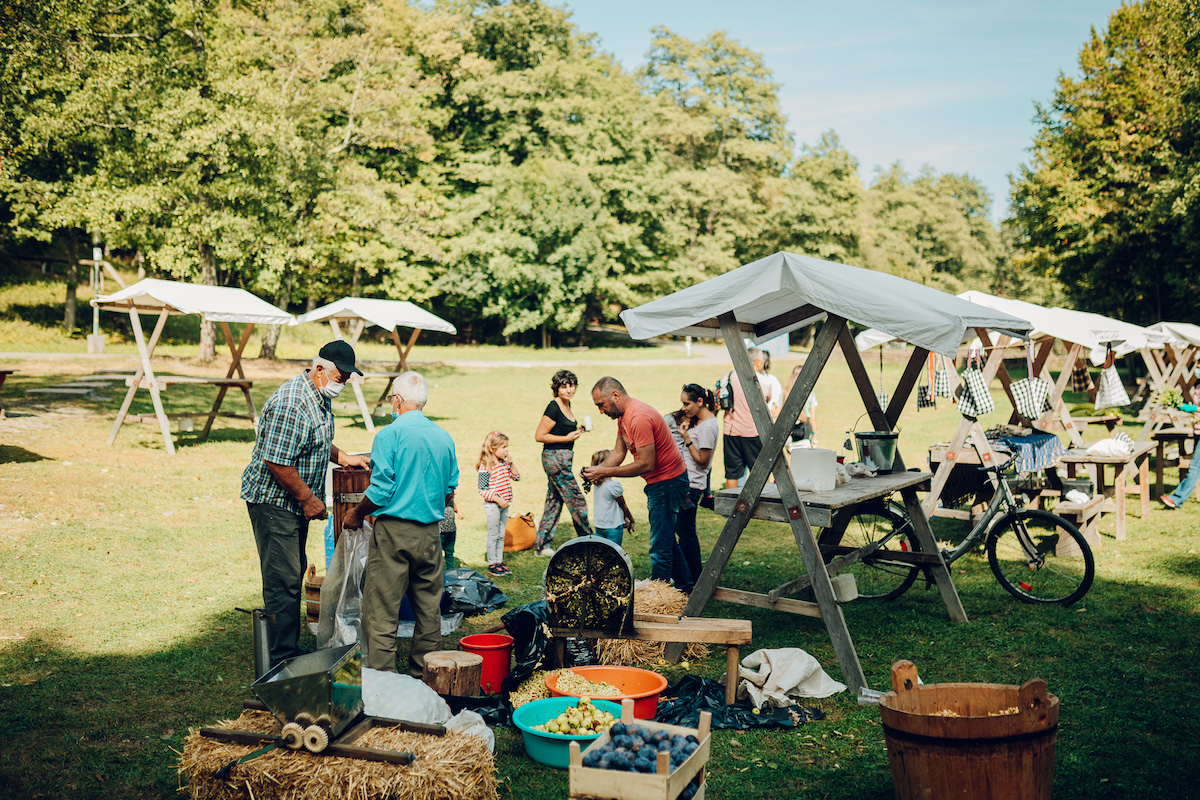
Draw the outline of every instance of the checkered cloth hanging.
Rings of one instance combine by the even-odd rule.
[[[935,396],[950,398],[952,396],[949,377],[949,370],[947,369],[944,357],[939,356],[939,361],[935,373],[933,385]]]
[[[1047,407],[1050,390],[1050,385],[1041,378],[1034,376],[1031,352],[1031,343],[1026,343],[1027,377],[1017,381],[1011,385],[1015,406],[1018,413],[1027,420],[1036,421]]]
[[[1114,363],[1114,356],[1111,345],[1107,345],[1104,366],[1099,377],[1095,405],[1096,410],[1128,405],[1131,401],[1127,392],[1124,387]]]
[[[981,370],[982,358],[976,349],[972,349],[968,355],[967,366],[960,375],[963,385],[963,390],[958,402],[958,410],[966,417],[974,419],[994,411],[995,405]]]

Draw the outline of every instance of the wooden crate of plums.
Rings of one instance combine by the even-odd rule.
[[[615,723],[583,752],[576,741],[570,744],[569,790],[571,799],[654,800],[703,800],[705,792],[704,768],[710,756],[711,713],[702,711],[698,730],[633,718],[633,701],[626,699],[622,704],[621,722]]]

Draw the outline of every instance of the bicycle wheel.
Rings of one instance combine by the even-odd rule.
[[[871,554],[842,572],[854,574],[859,598],[873,600],[891,600],[899,597],[911,587],[921,570],[915,565],[890,558],[890,553],[919,551],[919,547],[907,516],[882,503],[856,507],[849,511],[851,515],[840,542],[831,542],[826,531],[821,538],[821,545],[839,544],[857,549],[882,540],[883,544]],[[837,556],[828,556],[825,561],[830,561]]]
[[[1083,536],[1071,522],[1045,511],[1027,510],[1016,514],[1009,514],[998,522],[989,533],[986,544],[990,567],[1000,584],[1015,597],[1025,602],[1070,605],[1086,595],[1094,579],[1094,558],[1090,547]],[[1028,539],[1021,535],[1021,527],[1028,535]]]

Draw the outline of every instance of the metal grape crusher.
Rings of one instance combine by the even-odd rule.
[[[600,536],[590,535],[574,538],[564,543],[550,559],[544,578],[549,627],[597,631],[613,634],[632,634],[634,626],[633,600],[634,584],[631,559],[619,545]]]
[[[244,700],[243,708],[270,712],[282,726],[278,734],[211,727],[202,727],[199,732],[206,737],[239,744],[262,744],[261,748],[222,767],[215,776],[220,778],[236,765],[280,747],[296,751],[408,765],[414,758],[412,753],[358,746],[352,743],[373,727],[392,727],[439,736],[446,734],[444,726],[373,717],[365,714],[362,696],[362,657],[360,646],[356,643],[305,654],[282,662],[260,676],[251,686],[258,700]]]

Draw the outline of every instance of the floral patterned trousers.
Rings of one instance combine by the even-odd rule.
[[[587,504],[572,471],[573,449],[544,449],[542,455],[542,464],[548,479],[547,492],[542,517],[537,531],[536,550],[551,545],[558,521],[565,503],[578,536],[590,535],[592,531],[588,519]]]

